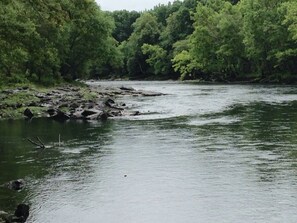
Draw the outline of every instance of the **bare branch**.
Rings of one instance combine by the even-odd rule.
[[[27,139],[30,143],[40,148],[41,149],[45,149],[45,146],[37,136],[37,141],[38,139],[39,143],[32,140],[33,139],[27,138]]]

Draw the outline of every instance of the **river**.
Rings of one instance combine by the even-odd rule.
[[[104,122],[69,122],[63,123],[42,119],[7,121],[0,121],[0,184],[13,179],[24,178],[27,183],[26,187],[21,193],[0,188],[0,209],[13,210],[17,204],[24,202],[30,205],[31,210],[28,222],[39,223],[72,223],[81,222],[98,223],[197,223],[264,222],[277,223],[281,222],[296,223],[297,216],[297,86],[225,85],[207,85],[173,82],[94,82],[93,85],[110,86],[124,86],[165,93],[157,97],[140,97],[126,96],[117,100],[125,102],[130,109],[139,111],[144,115],[110,119]],[[49,148],[42,151],[36,150],[25,138],[41,137]],[[59,144],[59,134],[62,140]]]

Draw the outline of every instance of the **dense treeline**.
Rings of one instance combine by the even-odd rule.
[[[157,5],[151,10],[142,12],[128,11],[124,10],[111,12],[103,12],[93,0],[53,0],[49,2],[44,0],[1,0],[0,8],[0,82],[18,82],[29,81],[45,83],[50,83],[62,80],[71,80],[79,78],[111,78],[150,79],[198,79],[220,81],[249,80],[278,81],[297,81],[297,2],[292,0],[194,0],[174,1],[165,5]]]
[[[244,80],[283,81],[295,81],[297,73],[297,2],[293,0],[243,0],[239,1],[207,0],[186,0],[182,1],[175,1],[166,5],[158,5],[152,10],[141,14],[132,25],[134,29],[129,38],[120,40],[120,48],[123,52],[125,68],[121,74],[127,74],[131,78],[167,78],[198,79],[224,81]],[[115,32],[123,32],[116,27]],[[121,12],[115,12],[111,15],[117,15]]]

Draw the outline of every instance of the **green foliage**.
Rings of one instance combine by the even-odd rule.
[[[88,77],[90,74],[92,64],[99,64],[102,66],[114,62],[111,56],[106,57],[107,54],[113,53],[117,53],[116,43],[111,36],[113,28],[113,20],[100,10],[94,0],[79,0],[75,1],[65,0],[54,0],[49,2],[44,0],[30,0],[26,1],[18,0],[13,1],[4,1],[0,2],[0,77],[4,78],[4,82],[23,80],[27,80],[46,84],[52,84],[58,82],[63,78],[66,80]]]
[[[191,55],[188,51],[184,50],[183,51],[179,53],[172,59],[173,65],[173,67],[175,71],[180,73],[180,80],[191,79],[193,79],[193,77],[195,70],[197,66],[196,61],[193,60]]]
[[[164,62],[164,58],[166,58],[166,54],[167,52],[159,46],[157,45],[143,44],[142,49],[142,51],[144,55],[148,55],[148,59],[146,59],[146,62],[151,66],[153,71],[152,71],[155,75],[159,75],[164,73],[165,70],[166,72],[167,66],[168,63],[166,63]]]
[[[211,80],[228,81],[255,78],[267,80],[277,80],[281,81],[297,79],[297,4],[295,0],[194,0],[174,1],[167,4],[159,4],[151,10],[143,12],[127,11],[102,12],[94,0],[54,0],[50,1],[42,0],[16,0],[12,1],[4,0],[0,2],[0,85],[11,83],[33,82],[51,85],[66,80],[71,81],[77,79],[93,77],[94,78],[124,77],[140,79],[145,78],[155,78],[159,79],[170,78],[190,79],[197,78]]]
[[[122,10],[118,11],[115,11],[110,13],[115,22],[115,28],[113,31],[113,36],[118,42],[122,42],[128,39],[132,33],[133,32],[133,28],[132,25],[136,20],[136,19],[140,17],[140,13],[135,11],[132,11],[130,12],[126,10]]]
[[[204,71],[204,72],[228,75],[235,75],[240,72],[240,59],[244,57],[242,50],[243,48],[242,38],[240,31],[241,23],[239,22],[241,19],[241,15],[237,7],[230,4],[232,3],[216,0],[209,0],[206,4],[198,3],[197,11],[194,16],[195,20],[194,26],[196,27],[191,39],[193,45],[192,54],[196,61],[198,61],[198,68]]]
[[[142,45],[147,44],[153,45],[158,42],[160,34],[159,25],[156,17],[150,13],[144,13],[139,17],[133,25],[134,30],[127,42],[126,42],[124,51],[126,52],[127,69],[130,77],[135,78],[142,78],[150,74],[149,66],[146,62],[147,56],[142,53]]]

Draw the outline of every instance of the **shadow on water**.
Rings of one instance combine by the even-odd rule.
[[[112,121],[91,123],[87,122],[76,122],[74,121],[62,123],[46,119],[34,119],[30,121],[21,120],[11,121],[0,121],[0,168],[1,172],[0,179],[0,184],[15,179],[23,178],[27,181],[26,189],[18,193],[4,188],[0,188],[0,210],[11,211],[21,202],[27,202],[34,193],[35,187],[42,187],[46,188],[54,183],[60,183],[57,181],[51,183],[51,178],[76,183],[83,180],[83,178],[88,177],[88,173],[92,172],[91,157],[99,158],[112,151],[103,150],[102,146],[112,142]],[[40,137],[47,148],[43,150],[38,149],[27,141],[27,137],[33,139],[38,136]],[[59,146],[59,134],[61,139]]]

